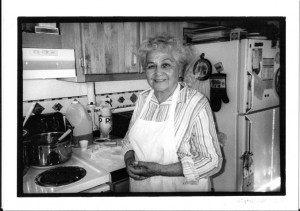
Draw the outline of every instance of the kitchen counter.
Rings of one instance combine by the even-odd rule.
[[[81,149],[79,148],[73,148],[73,154],[79,157],[90,164],[96,168],[100,168],[104,169],[108,172],[110,173],[117,170],[124,168],[125,168],[125,165],[123,156],[121,152],[120,139],[115,139],[117,140],[112,140],[118,143],[117,144],[112,146],[107,146],[103,144],[96,144],[90,145],[86,151],[81,151]]]

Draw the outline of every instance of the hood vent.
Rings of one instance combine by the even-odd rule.
[[[76,77],[75,62],[75,58],[74,49],[52,49],[30,48],[22,48],[23,58],[23,79],[40,79],[61,78],[65,78]]]

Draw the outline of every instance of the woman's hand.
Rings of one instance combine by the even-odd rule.
[[[139,162],[134,162],[133,164],[135,167],[133,171],[134,173],[135,174],[146,177],[156,176],[161,175],[162,167],[163,166],[159,164],[154,162],[149,162],[137,161]]]
[[[140,174],[136,174],[136,169],[140,167],[137,167],[136,165],[137,161],[135,161],[134,152],[135,151],[129,151],[125,154],[124,158],[126,167],[126,170],[129,176],[134,179],[137,180],[143,180],[147,178],[147,177],[139,175]]]

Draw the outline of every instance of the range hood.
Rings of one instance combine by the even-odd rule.
[[[76,77],[75,62],[75,58],[74,49],[53,49],[31,48],[22,48],[23,58],[23,79],[40,79],[61,78],[65,78]]]

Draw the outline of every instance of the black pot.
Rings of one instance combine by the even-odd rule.
[[[66,136],[63,141],[59,143],[56,143],[58,139],[64,132],[50,132],[46,133],[39,134],[26,138],[23,143],[23,154],[25,154],[24,160],[28,159],[29,165],[40,167],[57,165],[65,162],[69,160],[72,156],[71,135]]]

